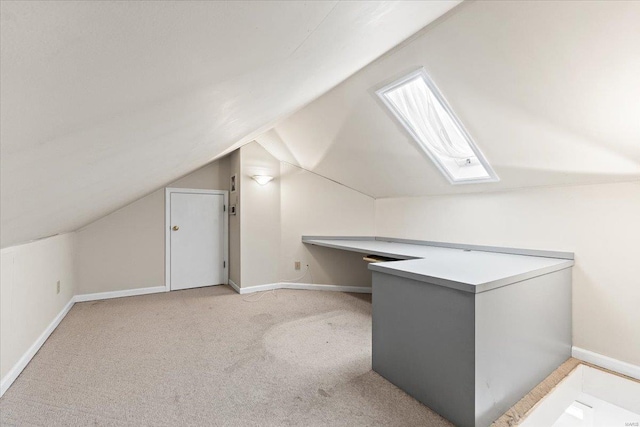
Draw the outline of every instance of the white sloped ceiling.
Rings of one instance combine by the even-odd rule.
[[[74,230],[197,168],[273,125],[278,119],[300,108],[455,6],[458,2],[333,1],[247,2],[172,1],[164,2],[2,1],[1,6],[1,215],[2,247],[61,232]]]
[[[256,140],[282,160],[301,166],[374,197],[412,196],[485,191],[526,187],[583,184],[640,179],[640,2],[552,2],[544,1],[488,2],[478,1],[461,5],[448,15],[285,120]],[[374,91],[385,83],[422,66],[427,70],[501,179],[498,183],[451,186],[376,99]]]

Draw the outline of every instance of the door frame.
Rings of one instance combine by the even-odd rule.
[[[223,246],[224,260],[223,275],[224,279],[223,284],[228,284],[229,276],[229,238],[228,213],[227,209],[228,203],[228,190],[222,190],[195,189],[183,188],[173,188],[167,187],[165,190],[165,287],[167,292],[171,290],[171,249],[170,245],[171,209],[171,193],[201,194],[214,195],[223,195]]]

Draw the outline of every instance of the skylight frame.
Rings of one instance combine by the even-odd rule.
[[[387,108],[409,134],[419,147],[425,152],[442,174],[446,177],[450,184],[455,185],[496,182],[500,180],[498,176],[490,165],[486,158],[442,94],[435,83],[429,76],[423,66],[417,70],[410,73],[375,91],[375,93]],[[489,177],[469,178],[458,178],[454,177],[431,149],[423,143],[414,130],[412,126],[398,110],[388,98],[385,94],[417,78],[421,78],[431,93],[440,104],[465,141],[469,146]]]

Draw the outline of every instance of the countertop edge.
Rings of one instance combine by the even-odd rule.
[[[345,247],[337,247],[322,243],[313,243],[317,240],[334,240],[338,241],[345,240],[379,241],[410,244],[414,245],[438,247],[467,250],[486,252],[502,253],[516,255],[533,256],[549,258],[554,258],[570,260],[574,260],[575,257],[573,252],[543,250],[505,247],[478,245],[474,245],[454,243],[406,239],[375,236],[311,236],[303,235],[301,241],[305,243],[347,250]],[[379,253],[376,255],[391,256],[398,256],[395,254],[391,254]],[[358,250],[352,250],[355,252],[366,253]]]
[[[302,242],[307,244],[365,254],[384,256],[398,259],[400,261],[424,258],[416,256],[399,255],[395,253],[382,250],[373,250],[346,246],[338,243],[345,240],[366,241],[381,241],[456,249],[500,253],[512,255],[541,257],[558,260],[556,264],[543,267],[506,277],[482,283],[470,283],[456,281],[405,270],[387,265],[395,262],[387,262],[373,263],[368,266],[369,270],[376,272],[397,276],[471,293],[480,293],[572,267],[575,263],[573,259],[573,253],[552,251],[540,251],[521,249],[510,249],[514,252],[507,252],[508,248],[485,247],[474,245],[462,245],[437,242],[417,241],[405,239],[383,238],[368,236],[302,236]],[[542,256],[541,253],[561,254],[565,256]],[[326,241],[336,241],[335,245]],[[489,250],[482,250],[482,248],[489,248]]]
[[[540,276],[570,268],[574,265],[574,261],[568,260],[564,262],[515,275],[479,284],[472,284],[450,280],[418,273],[403,270],[384,265],[389,263],[373,263],[368,266],[369,270],[380,273],[396,276],[449,288],[477,294]]]

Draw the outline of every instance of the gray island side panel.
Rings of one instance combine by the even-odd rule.
[[[372,329],[372,369],[436,412],[460,426],[467,427],[474,426],[475,384],[475,361],[474,294],[377,272],[373,272]]]
[[[488,426],[542,381],[571,356],[572,336],[571,304],[571,268],[556,272],[476,295],[475,303],[476,331],[476,417],[478,426]]]

